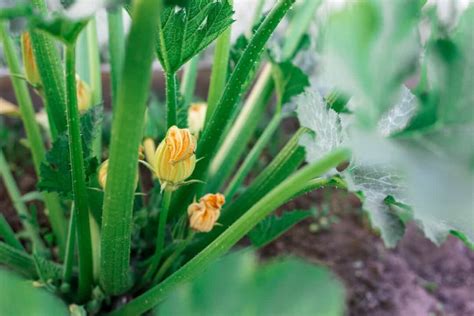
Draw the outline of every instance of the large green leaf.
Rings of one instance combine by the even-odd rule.
[[[48,316],[53,315],[57,316],[64,315],[69,315],[68,309],[65,303],[57,297],[44,289],[35,287],[32,281],[30,280],[23,279],[11,272],[0,269],[0,298],[0,315],[27,315]]]
[[[307,152],[307,159],[313,159],[330,147],[339,146],[344,140],[353,150],[353,164],[344,174],[351,190],[361,192],[364,199],[364,206],[370,213],[373,224],[380,229],[385,242],[392,247],[401,236],[404,230],[403,224],[393,211],[385,202],[387,196],[412,207],[414,219],[432,241],[439,245],[450,233],[471,244],[474,239],[474,215],[472,210],[474,191],[474,102],[474,57],[472,53],[474,45],[474,8],[470,7],[461,19],[458,26],[449,33],[432,32],[424,53],[423,78],[417,90],[418,99],[407,89],[393,86],[393,82],[399,82],[404,76],[392,76],[396,81],[385,79],[392,74],[378,58],[385,55],[385,63],[402,67],[407,65],[405,55],[387,45],[387,51],[379,56],[377,46],[370,45],[364,49],[354,46],[354,51],[348,53],[346,43],[330,40],[330,51],[336,54],[340,51],[348,58],[341,71],[339,80],[336,87],[348,92],[353,96],[347,107],[355,112],[356,116],[331,112],[321,100],[301,106],[299,116],[301,123],[316,132],[316,139],[304,141]],[[346,23],[353,24],[356,38],[370,32],[365,17],[374,15],[377,11],[371,1],[366,1],[347,11],[359,17],[353,21],[334,20],[330,23],[345,27],[335,28],[339,33],[348,31]],[[403,34],[412,34],[408,31],[393,30],[376,34],[368,43],[377,43],[388,37],[397,42]],[[388,100],[400,99],[393,105],[378,101],[377,94],[383,90]],[[382,20],[385,28],[398,17],[395,10]],[[374,65],[367,65],[367,56],[372,56]],[[380,71],[377,82],[374,66]],[[311,114],[311,112],[321,113],[325,116]],[[358,28],[365,30],[359,33]]]
[[[194,0],[186,3],[183,8],[177,7],[165,7],[161,15],[161,25],[159,29],[157,41],[157,53],[160,61],[166,72],[170,73],[174,73],[184,64],[206,47],[214,40],[233,22],[232,17],[233,12],[232,7],[227,0]]]
[[[340,282],[335,279],[325,268],[309,264],[297,259],[290,258],[265,264],[259,266],[256,256],[249,252],[238,252],[225,257],[209,267],[206,272],[193,282],[185,284],[172,293],[162,305],[155,311],[157,315],[185,315],[189,316],[198,315],[214,316],[227,315],[290,315],[335,316],[344,314],[344,290]]]
[[[406,78],[415,71],[419,56],[419,44],[417,28],[420,12],[420,1],[407,0],[389,1],[366,0],[350,2],[347,7],[332,15],[324,28],[322,44],[322,55],[324,72],[331,83],[336,85],[340,90],[357,99],[358,105],[355,110],[359,120],[359,124],[367,128],[374,128],[380,117],[395,101],[399,88]]]

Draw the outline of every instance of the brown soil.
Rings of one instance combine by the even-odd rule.
[[[374,315],[407,316],[442,315],[465,316],[474,315],[474,252],[465,247],[462,242],[454,238],[450,238],[440,248],[433,244],[414,226],[409,226],[406,235],[395,249],[386,249],[379,237],[369,229],[352,198],[342,198],[335,193],[331,203],[332,212],[337,214],[339,221],[328,230],[311,233],[309,227],[315,219],[307,220],[297,225],[284,235],[260,251],[264,258],[291,254],[302,257],[312,262],[330,267],[340,278],[346,286],[347,294],[347,309],[349,315]],[[310,204],[321,200],[321,192],[312,194],[293,202],[295,208],[305,208]]]

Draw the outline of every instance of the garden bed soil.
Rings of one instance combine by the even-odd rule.
[[[315,263],[327,266],[335,272],[345,285],[347,293],[347,305],[348,315],[407,316],[443,315],[450,316],[474,316],[474,252],[470,250],[459,240],[451,236],[440,248],[430,242],[416,226],[408,225],[406,234],[395,249],[387,249],[380,238],[369,228],[356,203],[351,202],[352,198],[338,198],[338,194],[334,194],[331,203],[331,212],[337,214],[339,221],[328,230],[312,233],[309,228],[314,219],[308,219],[297,225],[277,240],[261,250],[261,256],[266,259],[284,255],[295,255]],[[321,201],[321,192],[315,192],[292,202],[291,208],[306,208],[317,201]]]

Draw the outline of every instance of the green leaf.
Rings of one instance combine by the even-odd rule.
[[[294,65],[290,62],[286,61],[287,62],[275,63],[273,68],[272,66],[274,81],[275,79],[275,86],[280,105],[290,102],[292,98],[300,94],[310,85],[309,80],[306,74],[298,67]]]
[[[40,191],[57,192],[67,199],[72,198],[72,181],[71,168],[69,158],[69,148],[67,134],[63,133],[54,141],[51,149],[47,152],[45,161],[41,164],[40,171],[40,179],[37,186]],[[95,137],[98,132],[102,116],[102,112],[101,107],[97,106],[90,109],[81,117],[81,131],[85,164],[86,177],[91,176],[96,170],[98,166],[98,162],[96,158],[92,156],[92,144]]]
[[[284,212],[281,216],[273,215],[268,217],[257,225],[253,230],[249,232],[248,236],[254,246],[258,247],[262,247],[271,242],[283,234],[296,224],[309,217],[313,215],[312,211],[299,210],[295,210],[290,212]]]
[[[2,299],[2,304],[0,304],[0,315],[36,315],[40,316],[57,315],[69,315],[68,309],[65,303],[57,297],[44,289],[35,287],[32,281],[21,278],[15,274],[5,270],[0,270],[0,278],[3,282],[0,282],[0,296]]]
[[[334,84],[343,92],[357,99],[357,106],[355,110],[360,125],[373,130],[380,117],[395,101],[400,87],[406,78],[416,70],[416,65],[419,59],[419,45],[417,24],[419,19],[421,5],[416,1],[409,0],[391,1],[383,1],[370,0],[352,2],[342,10],[337,11],[332,15],[323,31],[322,48],[322,55],[324,72],[330,82]]]
[[[214,40],[233,22],[232,17],[233,12],[232,7],[227,0],[194,0],[187,3],[183,8],[173,7],[166,7],[161,14],[161,25],[159,29],[157,41],[157,51],[158,57],[163,67],[167,73],[174,73],[183,65],[207,46]]]
[[[405,227],[397,212],[396,214],[384,200],[389,196],[395,196],[399,198],[405,195],[402,179],[395,171],[391,170],[385,166],[369,165],[358,165],[349,167],[344,173],[344,177],[348,183],[348,189],[353,192],[360,192],[363,196],[363,209],[368,212],[372,224],[375,228],[379,229],[383,240],[387,247],[395,247],[398,241],[402,238],[405,231]]]
[[[342,315],[344,311],[344,290],[342,284],[333,277],[325,268],[307,263],[295,258],[291,258],[260,265],[255,255],[249,252],[238,252],[229,255],[211,265],[207,271],[194,281],[183,285],[169,295],[167,299],[155,311],[155,315],[249,315],[321,315],[328,316]],[[216,293],[220,302],[216,305]]]
[[[75,20],[69,18],[60,13],[56,13],[51,17],[46,17],[38,15],[34,16],[31,21],[33,26],[41,30],[46,32],[55,37],[68,44],[74,44],[78,36],[83,29],[87,24],[88,20],[85,19]]]
[[[38,275],[43,283],[47,284],[55,282],[61,279],[62,275],[62,270],[59,266],[53,265],[47,260],[39,256],[35,255],[33,255],[33,259],[35,264]]]
[[[296,102],[298,105],[297,114],[300,124],[313,132],[313,134],[307,133],[303,135],[300,140],[300,145],[304,147],[306,151],[306,161],[310,163],[318,160],[327,153],[340,146],[344,140],[344,134],[342,129],[340,116],[333,109],[329,108],[323,100],[320,94],[314,89],[309,89],[302,95],[298,97]]]

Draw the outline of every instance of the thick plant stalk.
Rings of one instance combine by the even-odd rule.
[[[51,38],[43,32],[37,31],[31,31],[31,39],[35,58],[43,85],[42,89],[48,117],[53,120],[49,122],[53,139],[59,134],[66,131],[66,98],[64,74],[59,54],[55,45]],[[44,0],[32,0],[33,6],[44,14],[48,13]]]
[[[208,105],[206,115],[206,122],[208,121],[214,112],[216,106],[224,90],[227,79],[229,56],[231,41],[231,37],[232,27],[230,26],[220,35],[216,42],[216,46],[214,52],[214,58],[210,81],[207,103]],[[233,0],[228,0],[229,4],[232,4]]]
[[[276,187],[252,207],[222,234],[200,253],[163,282],[138,297],[111,314],[116,316],[129,315],[138,315],[147,311],[155,306],[160,302],[174,289],[179,285],[194,278],[204,271],[209,263],[216,259],[224,254],[243,237],[256,225],[274,210],[286,202],[297,192],[304,188],[307,182],[325,173],[335,167],[340,163],[350,158],[350,152],[344,149],[339,149],[330,153],[317,162],[307,166],[293,175]]]
[[[118,91],[119,82],[123,61],[124,49],[125,45],[124,40],[124,32],[122,10],[121,6],[114,9],[110,9],[107,13],[108,28],[109,36],[109,42],[108,49],[109,47],[110,69],[111,87],[112,103],[113,109],[115,107]]]
[[[132,26],[126,43],[124,64],[119,86],[112,127],[109,164],[106,189],[105,190],[101,237],[101,270],[100,279],[103,289],[109,294],[118,294],[124,291],[130,286],[129,277],[129,270],[131,238],[132,214],[138,159],[138,149],[142,136],[146,105],[151,77],[152,63],[154,54],[155,34],[152,30],[157,30],[161,0],[141,0],[134,3],[132,15]]]
[[[35,117],[35,113],[30,95],[26,83],[18,77],[11,76],[11,80],[20,109],[22,121],[24,126],[29,143],[36,174],[40,176],[40,166],[44,159],[45,155],[45,148],[39,127]],[[63,255],[65,247],[67,230],[66,225],[66,220],[57,194],[44,192],[43,195],[45,205],[48,210],[48,217],[54,234],[57,240],[60,256]],[[12,39],[8,35],[4,24],[0,24],[0,38],[3,43],[4,52],[11,74],[17,74],[21,73],[20,63],[17,56]]]
[[[177,125],[177,82],[175,73],[166,73],[166,93],[167,115],[167,126],[168,130],[171,126]]]
[[[198,69],[200,59],[200,55],[198,54],[191,59],[186,65],[184,69],[184,72],[180,88],[180,92],[184,99],[185,108],[191,103],[194,95],[196,82],[197,79]]]
[[[4,156],[3,151],[0,150],[0,175],[2,178],[8,193],[12,201],[14,207],[28,236],[32,241],[34,250],[40,254],[44,255],[47,251],[38,231],[36,227],[32,225],[30,219],[31,217],[26,206],[22,200],[20,192],[11,173],[7,162]]]
[[[91,292],[93,279],[92,274],[92,253],[91,236],[89,220],[88,194],[86,185],[83,154],[83,148],[80,129],[79,111],[77,104],[76,78],[75,63],[75,48],[73,44],[66,47],[66,76],[67,98],[67,108],[66,106],[68,134],[72,179],[73,199],[77,222],[77,238],[79,254],[79,302],[88,298]]]

